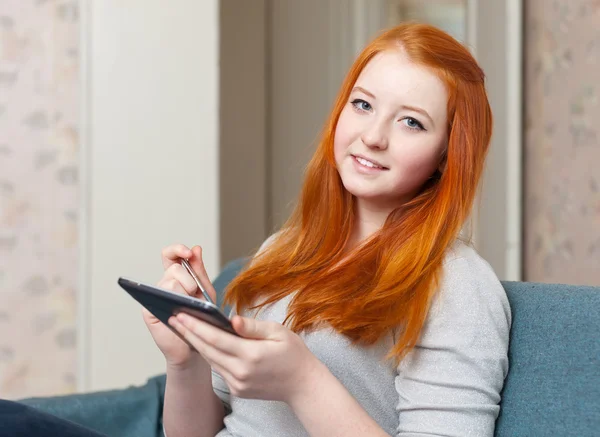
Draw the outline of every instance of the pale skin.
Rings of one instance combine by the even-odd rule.
[[[169,321],[200,353],[193,353],[188,346],[145,310],[144,318],[167,363],[167,384],[164,409],[164,426],[169,437],[214,436],[223,426],[224,408],[212,389],[210,367],[223,377],[233,396],[286,402],[311,436],[383,436],[387,435],[344,387],[306,346],[300,336],[279,323],[238,316],[233,316],[232,323],[241,339],[192,317],[181,314]],[[356,199],[357,225],[353,232],[353,245],[359,244],[381,228],[389,213],[413,197],[424,182],[440,167],[447,142],[447,91],[442,81],[432,72],[411,62],[400,49],[381,53],[372,59],[358,78],[337,125],[334,146],[337,167],[344,186]],[[214,297],[215,293],[204,268],[200,248],[174,245],[164,248],[162,256],[165,273],[158,285],[177,292],[194,295],[197,291],[193,279],[178,263],[179,258],[188,258],[207,291]]]

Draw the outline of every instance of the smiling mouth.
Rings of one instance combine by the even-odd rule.
[[[363,166],[374,169],[384,170],[388,170],[387,168],[368,160],[362,157],[354,155],[351,155],[355,161],[356,161]]]

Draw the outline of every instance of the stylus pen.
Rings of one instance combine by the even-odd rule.
[[[202,286],[198,277],[187,260],[182,258],[181,263],[186,269],[192,277],[196,283],[199,289],[203,295],[206,300],[211,303],[214,304],[214,303],[211,298]]]

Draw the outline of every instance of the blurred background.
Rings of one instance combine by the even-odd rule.
[[[201,244],[211,278],[228,261],[251,253],[288,216],[299,192],[302,174],[347,68],[364,44],[381,29],[408,20],[426,21],[445,29],[470,48],[486,72],[488,90],[495,117],[494,138],[479,199],[471,221],[475,245],[502,279],[600,285],[600,179],[596,166],[600,159],[600,0],[120,0],[0,0],[0,398],[16,398],[106,389],[144,382],[148,376],[164,372],[164,363],[142,321],[139,306],[115,284],[119,275],[153,283],[161,277],[160,248],[170,243]]]

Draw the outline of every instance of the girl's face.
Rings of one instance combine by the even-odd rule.
[[[431,71],[412,62],[401,50],[380,52],[367,64],[359,76],[342,111],[335,131],[334,154],[337,168],[346,189],[358,199],[359,204],[392,210],[414,197],[420,188],[439,166],[447,144],[447,108],[448,94],[444,83]]]

